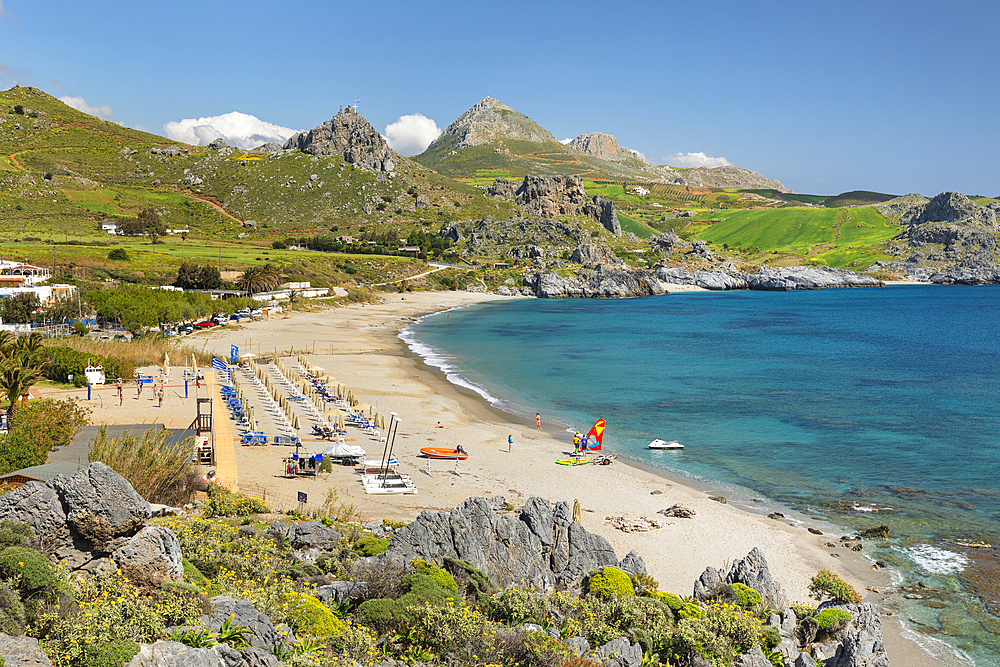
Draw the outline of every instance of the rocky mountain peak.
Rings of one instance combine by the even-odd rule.
[[[526,116],[494,98],[486,97],[465,112],[447,127],[442,135],[430,147],[447,138],[455,141],[454,149],[488,144],[500,139],[507,139],[542,143],[556,140],[553,135]]]
[[[630,158],[641,159],[635,152],[630,149],[622,147],[615,136],[599,132],[585,134],[581,134],[567,144],[571,148],[604,159],[614,161],[622,161]]]
[[[346,162],[366,170],[380,172],[392,172],[398,158],[378,131],[362,116],[349,107],[346,111],[342,110],[330,120],[307,132],[300,132],[290,137],[284,145],[284,149],[296,149],[311,155],[341,155]]]

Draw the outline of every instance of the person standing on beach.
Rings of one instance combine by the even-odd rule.
[[[120,400],[120,406],[124,405],[123,404],[123,387],[121,378],[119,378],[116,383],[116,387],[118,396]]]
[[[162,385],[161,386],[157,393],[158,401],[158,407],[162,409],[164,394],[164,389]]]
[[[512,434],[509,434],[508,439],[508,453],[511,453],[513,441],[512,438]]]
[[[142,386],[142,381],[140,377],[138,380],[137,378],[137,400],[139,400],[141,396]]]
[[[536,413],[536,429],[540,431],[540,413]]]

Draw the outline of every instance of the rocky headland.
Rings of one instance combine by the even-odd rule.
[[[746,273],[734,270],[699,271],[673,267],[662,267],[656,270],[656,277],[665,283],[683,285],[691,285],[710,290],[757,290],[770,291],[815,290],[841,288],[884,287],[884,282],[868,275],[837,268],[797,266],[777,268],[761,267],[756,273]]]
[[[875,206],[885,216],[904,226],[904,231],[894,239],[888,251],[896,260],[875,262],[873,269],[886,269],[903,274],[910,279],[942,284],[979,284],[1000,282],[1000,257],[998,243],[1000,203],[992,202],[986,206],[979,205],[963,194],[952,192],[943,192],[929,200],[918,195],[907,195]]]

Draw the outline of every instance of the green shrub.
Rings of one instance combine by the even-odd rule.
[[[531,662],[538,667],[557,667],[566,663],[576,656],[572,650],[560,639],[554,637],[547,632],[535,631],[527,634],[524,641],[525,647],[532,658]]]
[[[140,650],[139,644],[127,638],[120,638],[114,640],[103,646],[98,647],[90,658],[90,667],[120,667],[130,661]]]
[[[71,400],[36,399],[15,411],[7,435],[0,437],[0,474],[43,463],[47,460],[49,450],[68,445],[81,428],[89,422],[89,409]]]
[[[741,583],[732,583],[731,587],[735,595],[737,603],[743,608],[749,610],[753,610],[762,605],[763,601],[760,593],[754,589],[747,586]]]
[[[327,645],[335,654],[362,664],[369,664],[371,657],[375,650],[376,637],[372,636],[371,630],[363,625],[353,623],[345,618],[343,631],[327,639]]]
[[[659,583],[651,576],[643,572],[630,575],[636,595],[644,595],[658,590]]]
[[[355,544],[355,549],[368,556],[380,556],[388,549],[390,542],[387,540],[379,538],[374,535],[368,534],[360,538]]]
[[[26,542],[33,541],[35,536],[32,529],[29,525],[11,522],[0,522],[0,550],[10,546],[21,546]]]
[[[545,597],[537,593],[513,587],[509,587],[502,590],[487,600],[483,606],[484,610],[492,620],[509,625],[518,625],[528,622],[539,624],[545,620],[548,614],[548,603]]]
[[[769,625],[763,627],[761,631],[761,641],[763,645],[769,648],[774,648],[782,641],[782,637],[778,628],[774,626]]]
[[[850,621],[853,617],[848,611],[836,608],[827,608],[815,615],[813,619],[821,629],[827,629],[843,621],[846,622]]]
[[[129,261],[129,257],[127,251],[123,248],[115,248],[110,251],[108,255],[108,259],[114,261]]]
[[[577,598],[564,594],[556,594],[550,600],[557,610],[568,618],[563,630],[563,636],[582,635],[593,645],[597,646],[627,634],[632,634],[634,639],[650,650],[658,650],[668,643],[673,626],[673,616],[668,606],[652,597],[614,597],[607,599],[595,596]],[[633,631],[641,629],[641,635]]]
[[[208,517],[231,516],[249,516],[257,514],[271,512],[270,508],[258,498],[245,496],[232,492],[217,484],[210,484],[208,488],[209,501],[204,509],[204,516]]]
[[[15,636],[22,634],[27,621],[25,609],[18,593],[10,588],[6,583],[0,582],[0,632]]]
[[[477,604],[489,598],[497,591],[497,587],[487,575],[464,560],[444,557],[444,568],[452,575],[459,587],[460,593],[467,599]]]
[[[306,594],[291,592],[286,595],[286,617],[290,620],[289,624],[296,633],[305,634],[314,637],[324,637],[341,633],[344,629],[344,624],[325,606],[316,597]]]
[[[420,594],[420,590],[425,590],[433,597],[437,597],[439,593],[431,589],[436,588],[440,589],[441,593],[454,595],[458,593],[458,587],[452,575],[442,568],[438,567],[432,563],[419,559],[415,559],[410,564],[411,573],[403,577],[403,584],[408,587],[409,591]]]
[[[377,598],[365,601],[358,608],[359,617],[381,631],[390,629],[409,619],[410,612],[418,607],[444,605],[450,600],[460,599],[458,587],[452,575],[443,569],[423,560],[415,559],[410,566],[410,571],[401,578],[401,595],[397,598]]]
[[[855,589],[838,576],[829,570],[824,569],[819,571],[816,576],[812,578],[809,589],[814,599],[821,600],[826,597],[849,603],[861,603],[861,598]]]
[[[187,558],[183,558],[182,563],[184,571],[185,580],[199,587],[206,585],[209,581],[207,577],[192,564]]]
[[[44,604],[54,602],[60,593],[65,594],[69,592],[68,584],[56,575],[47,559],[41,552],[23,547],[9,547],[0,552],[0,576],[8,582],[10,586],[16,590],[24,606],[27,617],[30,621]]]
[[[587,582],[587,593],[608,599],[613,597],[634,596],[635,590],[631,580],[627,574],[617,568],[609,566],[597,573],[590,576]]]
[[[357,614],[360,620],[369,625],[382,632],[391,627],[397,623],[397,605],[396,600],[389,598],[378,598],[364,601],[357,607]]]
[[[714,667],[728,667],[736,657],[750,650],[760,643],[760,620],[737,605],[725,604],[709,604],[699,617],[684,618],[677,624],[676,647],[686,654],[700,657],[706,660]]]

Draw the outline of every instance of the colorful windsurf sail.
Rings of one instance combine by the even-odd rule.
[[[603,435],[605,428],[605,420],[602,418],[597,421],[587,435],[585,440],[586,444],[586,449],[590,451],[601,451]]]

